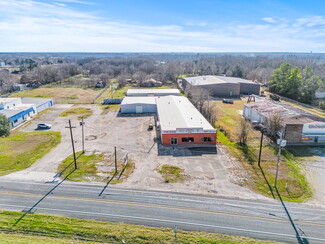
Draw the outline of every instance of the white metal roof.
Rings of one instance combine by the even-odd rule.
[[[141,95],[145,94],[148,95],[152,94],[153,95],[158,94],[175,95],[179,95],[180,93],[181,92],[177,89],[128,89],[127,94],[126,92],[127,97],[129,95]]]
[[[203,129],[204,131],[208,131],[213,133],[216,131],[203,116],[186,97],[180,96],[166,96],[157,98],[157,108],[160,125],[162,131],[174,131],[177,129]]]
[[[52,101],[52,99],[48,98],[42,98],[26,97],[22,97],[21,100],[22,98],[22,103],[25,104],[35,104],[37,107],[46,103],[50,101]]]
[[[16,100],[21,98],[0,98],[0,104],[5,104],[9,102],[15,101]]]
[[[136,104],[156,104],[156,97],[137,97],[131,96],[133,97],[125,97],[122,101],[121,105]]]

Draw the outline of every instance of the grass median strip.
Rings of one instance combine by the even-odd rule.
[[[39,159],[44,156],[60,143],[61,139],[61,135],[60,132],[14,132],[8,137],[4,138],[0,138],[0,175],[4,175],[28,168]]]
[[[0,239],[7,243],[87,243],[168,243],[175,243],[174,233],[172,228],[160,228],[148,227],[140,225],[133,225],[121,223],[115,223],[55,216],[34,214],[25,216],[17,225],[13,227],[13,223],[23,214],[21,212],[7,211],[0,211],[0,227],[2,231],[0,234]],[[277,243],[270,241],[261,241],[250,238],[238,236],[223,235],[219,234],[202,232],[190,232],[181,230],[177,230],[177,243],[269,243]]]

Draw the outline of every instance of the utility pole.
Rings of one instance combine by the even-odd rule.
[[[259,153],[258,164],[259,168],[260,166],[261,156],[262,150],[263,138],[265,129],[263,127],[261,130],[260,148]]]
[[[278,175],[279,165],[280,167],[281,153],[282,147],[284,147],[286,143],[286,142],[287,141],[283,140],[284,134],[284,132],[281,132],[280,137],[279,141],[278,139],[279,148],[277,158],[277,162],[276,173],[275,177],[274,188],[278,187],[277,186]]]
[[[85,121],[84,123],[84,117],[81,117],[81,121],[80,124],[82,127],[82,150],[83,154],[85,150],[84,147],[84,125]]]
[[[77,169],[76,155],[75,152],[74,143],[72,131],[72,128],[76,128],[77,127],[72,127],[71,124],[71,120],[69,120],[69,127],[65,127],[65,128],[69,128],[70,130],[71,139],[73,152],[74,161],[75,169]]]
[[[115,172],[117,172],[117,158],[116,151],[116,147],[114,147],[114,150],[115,154],[114,152],[115,158]]]

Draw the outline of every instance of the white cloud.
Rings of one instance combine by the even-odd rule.
[[[188,22],[186,29],[178,25],[158,25],[154,26],[135,24],[125,24],[104,19],[89,13],[81,12],[64,5],[58,5],[57,2],[78,2],[73,0],[59,1],[48,3],[31,0],[22,1],[18,0],[0,0],[0,52],[16,52],[20,51],[31,52],[35,51],[44,52],[66,51],[75,52],[140,52],[144,51],[151,52],[177,52],[250,51],[304,51],[325,52],[325,37],[324,18],[320,16],[305,18],[295,20],[277,19],[276,23],[254,24],[229,24],[225,26],[217,25],[212,28],[204,22]],[[195,31],[190,30],[195,23]]]
[[[206,26],[209,24],[207,22],[201,21],[189,21],[185,23],[185,25],[192,26]]]
[[[276,20],[274,18],[268,17],[263,18],[261,19],[265,21],[265,22],[272,23],[276,23]]]
[[[71,3],[75,3],[89,5],[94,5],[94,3],[84,1],[74,0],[56,0],[60,2]]]

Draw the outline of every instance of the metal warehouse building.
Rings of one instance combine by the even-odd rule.
[[[153,96],[167,96],[169,95],[180,96],[180,91],[177,89],[128,89],[126,96],[134,96],[138,97]]]
[[[202,115],[186,97],[178,96],[168,96],[164,97],[157,98],[157,126],[160,131],[161,141],[163,145],[186,145],[215,146],[216,142],[216,131]]]
[[[53,101],[52,99],[44,98],[38,98],[26,97],[22,97],[21,100],[23,104],[34,104],[36,107],[37,113],[38,113],[48,108],[53,106]]]
[[[121,105],[121,113],[156,113],[157,111],[156,101],[156,97],[125,97],[122,102]]]
[[[0,98],[0,113],[4,115],[9,119],[10,123],[10,127],[13,128],[24,122],[31,117],[44,110],[54,105],[52,99],[36,98],[31,98],[27,97],[23,98],[18,98]]]
[[[325,144],[325,120],[322,118],[306,113],[307,112],[300,113],[294,110],[289,107],[264,100],[257,102],[253,103],[249,103],[244,105],[243,116],[247,119],[255,123],[263,124],[266,128],[270,119],[277,113],[280,117],[280,121],[281,125],[285,132],[285,136],[284,138],[287,142],[288,145],[311,144]]]
[[[190,87],[198,87],[209,90],[212,96],[221,97],[238,97],[242,94],[249,95],[254,94],[259,95],[260,91],[260,85],[251,81],[239,78],[234,77],[214,76],[198,76],[196,77],[187,77],[182,79],[182,86],[184,90]]]

